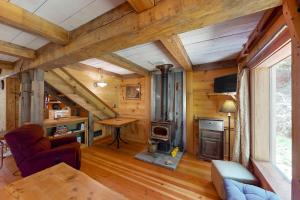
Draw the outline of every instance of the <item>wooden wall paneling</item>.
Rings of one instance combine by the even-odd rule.
[[[99,98],[115,111],[118,112],[119,102],[119,89],[122,77],[120,75],[112,73],[108,73],[104,72],[103,74],[103,78],[108,84],[107,86],[103,88],[99,87],[95,87],[94,84],[97,80],[98,82],[100,78],[99,70],[95,68],[92,68],[95,70],[88,70],[84,67],[85,68],[81,68],[82,65],[80,65],[73,67],[73,64],[72,67],[68,67],[64,68],[68,73],[72,75],[72,77],[76,77],[77,81],[81,83],[83,85],[95,95]]]
[[[195,71],[190,73],[192,74],[187,73],[187,136],[187,150],[192,153],[196,155],[198,151],[199,146],[198,145],[199,138],[198,137],[198,118],[214,118],[223,119],[225,127],[226,127],[228,123],[228,119],[226,114],[218,112],[221,106],[226,99],[231,99],[231,97],[223,95],[221,96],[209,96],[208,94],[213,92],[214,88],[214,78],[215,78],[231,74],[237,73],[237,67],[232,67],[228,68],[206,71]],[[234,120],[231,120],[231,127],[234,127]],[[231,138],[234,139],[234,133],[232,130],[231,134]],[[231,144],[235,144],[232,141]],[[227,146],[225,143],[225,148]],[[227,139],[226,143],[228,143]]]
[[[162,35],[166,35],[176,34],[213,24],[219,23],[228,20],[257,12],[266,9],[281,5],[281,0],[256,0],[255,2],[239,1],[234,4],[229,0],[225,1],[216,0],[212,1],[208,4],[202,1],[184,1],[164,0],[152,8],[139,14],[132,12],[112,22],[97,28],[75,39],[69,44],[63,47],[59,46],[50,46],[41,51],[38,58],[25,64],[22,69],[31,69],[41,67],[46,68],[62,67],[71,64],[93,57],[97,57],[108,52],[113,52],[140,44],[158,40]],[[18,68],[9,74],[16,74],[19,70]]]
[[[0,132],[6,130],[6,87],[2,88],[4,89],[0,88],[0,112],[1,110],[0,115]],[[3,80],[5,85],[6,85],[6,81],[5,79]]]
[[[26,122],[30,122],[31,104],[31,91],[32,93],[31,80],[30,73],[28,72],[22,72],[20,76],[21,76],[20,96],[19,109],[19,125],[23,125]]]
[[[150,125],[151,116],[150,115],[150,96],[151,88],[150,90],[151,80],[150,76],[139,78],[131,78],[125,79],[121,82],[119,110],[120,117],[136,118],[140,120],[139,121],[122,129],[121,132],[126,139],[142,143],[146,143],[149,137]],[[141,84],[141,100],[130,100],[126,99],[126,84],[132,85],[133,84]]]
[[[20,83],[18,79],[16,78],[7,78],[6,83],[7,84],[6,87],[6,131],[8,131],[12,130],[17,127],[18,127],[19,115],[19,99]]]
[[[32,80],[31,87],[32,85],[31,102],[31,117],[30,121],[34,123],[41,124],[43,123],[44,119],[44,70],[40,69],[36,69],[32,70]]]

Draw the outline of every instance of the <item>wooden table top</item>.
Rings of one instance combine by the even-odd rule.
[[[97,121],[97,123],[104,125],[106,125],[116,127],[121,127],[129,124],[138,121],[138,119],[130,118],[111,118],[113,119],[108,119]]]
[[[51,199],[60,200],[71,199],[84,200],[88,199],[93,200],[105,200],[110,199],[119,200],[128,199],[120,194],[110,189],[91,178],[87,175],[80,171],[76,170],[69,166],[63,163],[62,163],[17,181],[6,186],[4,189],[0,190],[0,199],[11,200],[36,200],[34,199],[43,200],[53,200]]]

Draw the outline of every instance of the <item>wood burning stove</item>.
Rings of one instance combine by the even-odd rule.
[[[170,151],[172,146],[172,142],[174,139],[174,122],[169,120],[168,119],[168,74],[169,70],[174,66],[170,64],[163,64],[165,65],[160,65],[156,67],[161,71],[161,95],[160,93],[161,99],[161,109],[160,119],[156,121],[152,121],[151,126],[151,139],[157,140],[159,142],[158,145],[158,149],[159,151],[168,152]]]

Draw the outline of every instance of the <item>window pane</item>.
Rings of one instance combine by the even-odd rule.
[[[272,151],[273,155],[274,163],[285,176],[291,180],[291,159],[292,155],[291,140],[291,81],[291,56],[286,58],[272,67],[272,81],[275,86],[273,84],[272,96],[273,102],[272,107],[273,111],[273,115],[272,126],[276,126],[271,129],[276,132],[273,135],[273,145]]]

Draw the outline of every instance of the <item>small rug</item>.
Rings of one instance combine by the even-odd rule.
[[[164,167],[169,169],[176,170],[177,167],[183,155],[183,152],[178,152],[176,156],[174,158],[168,154],[158,153],[149,153],[146,149],[146,151],[138,153],[135,157],[136,159],[140,160],[160,166]]]

